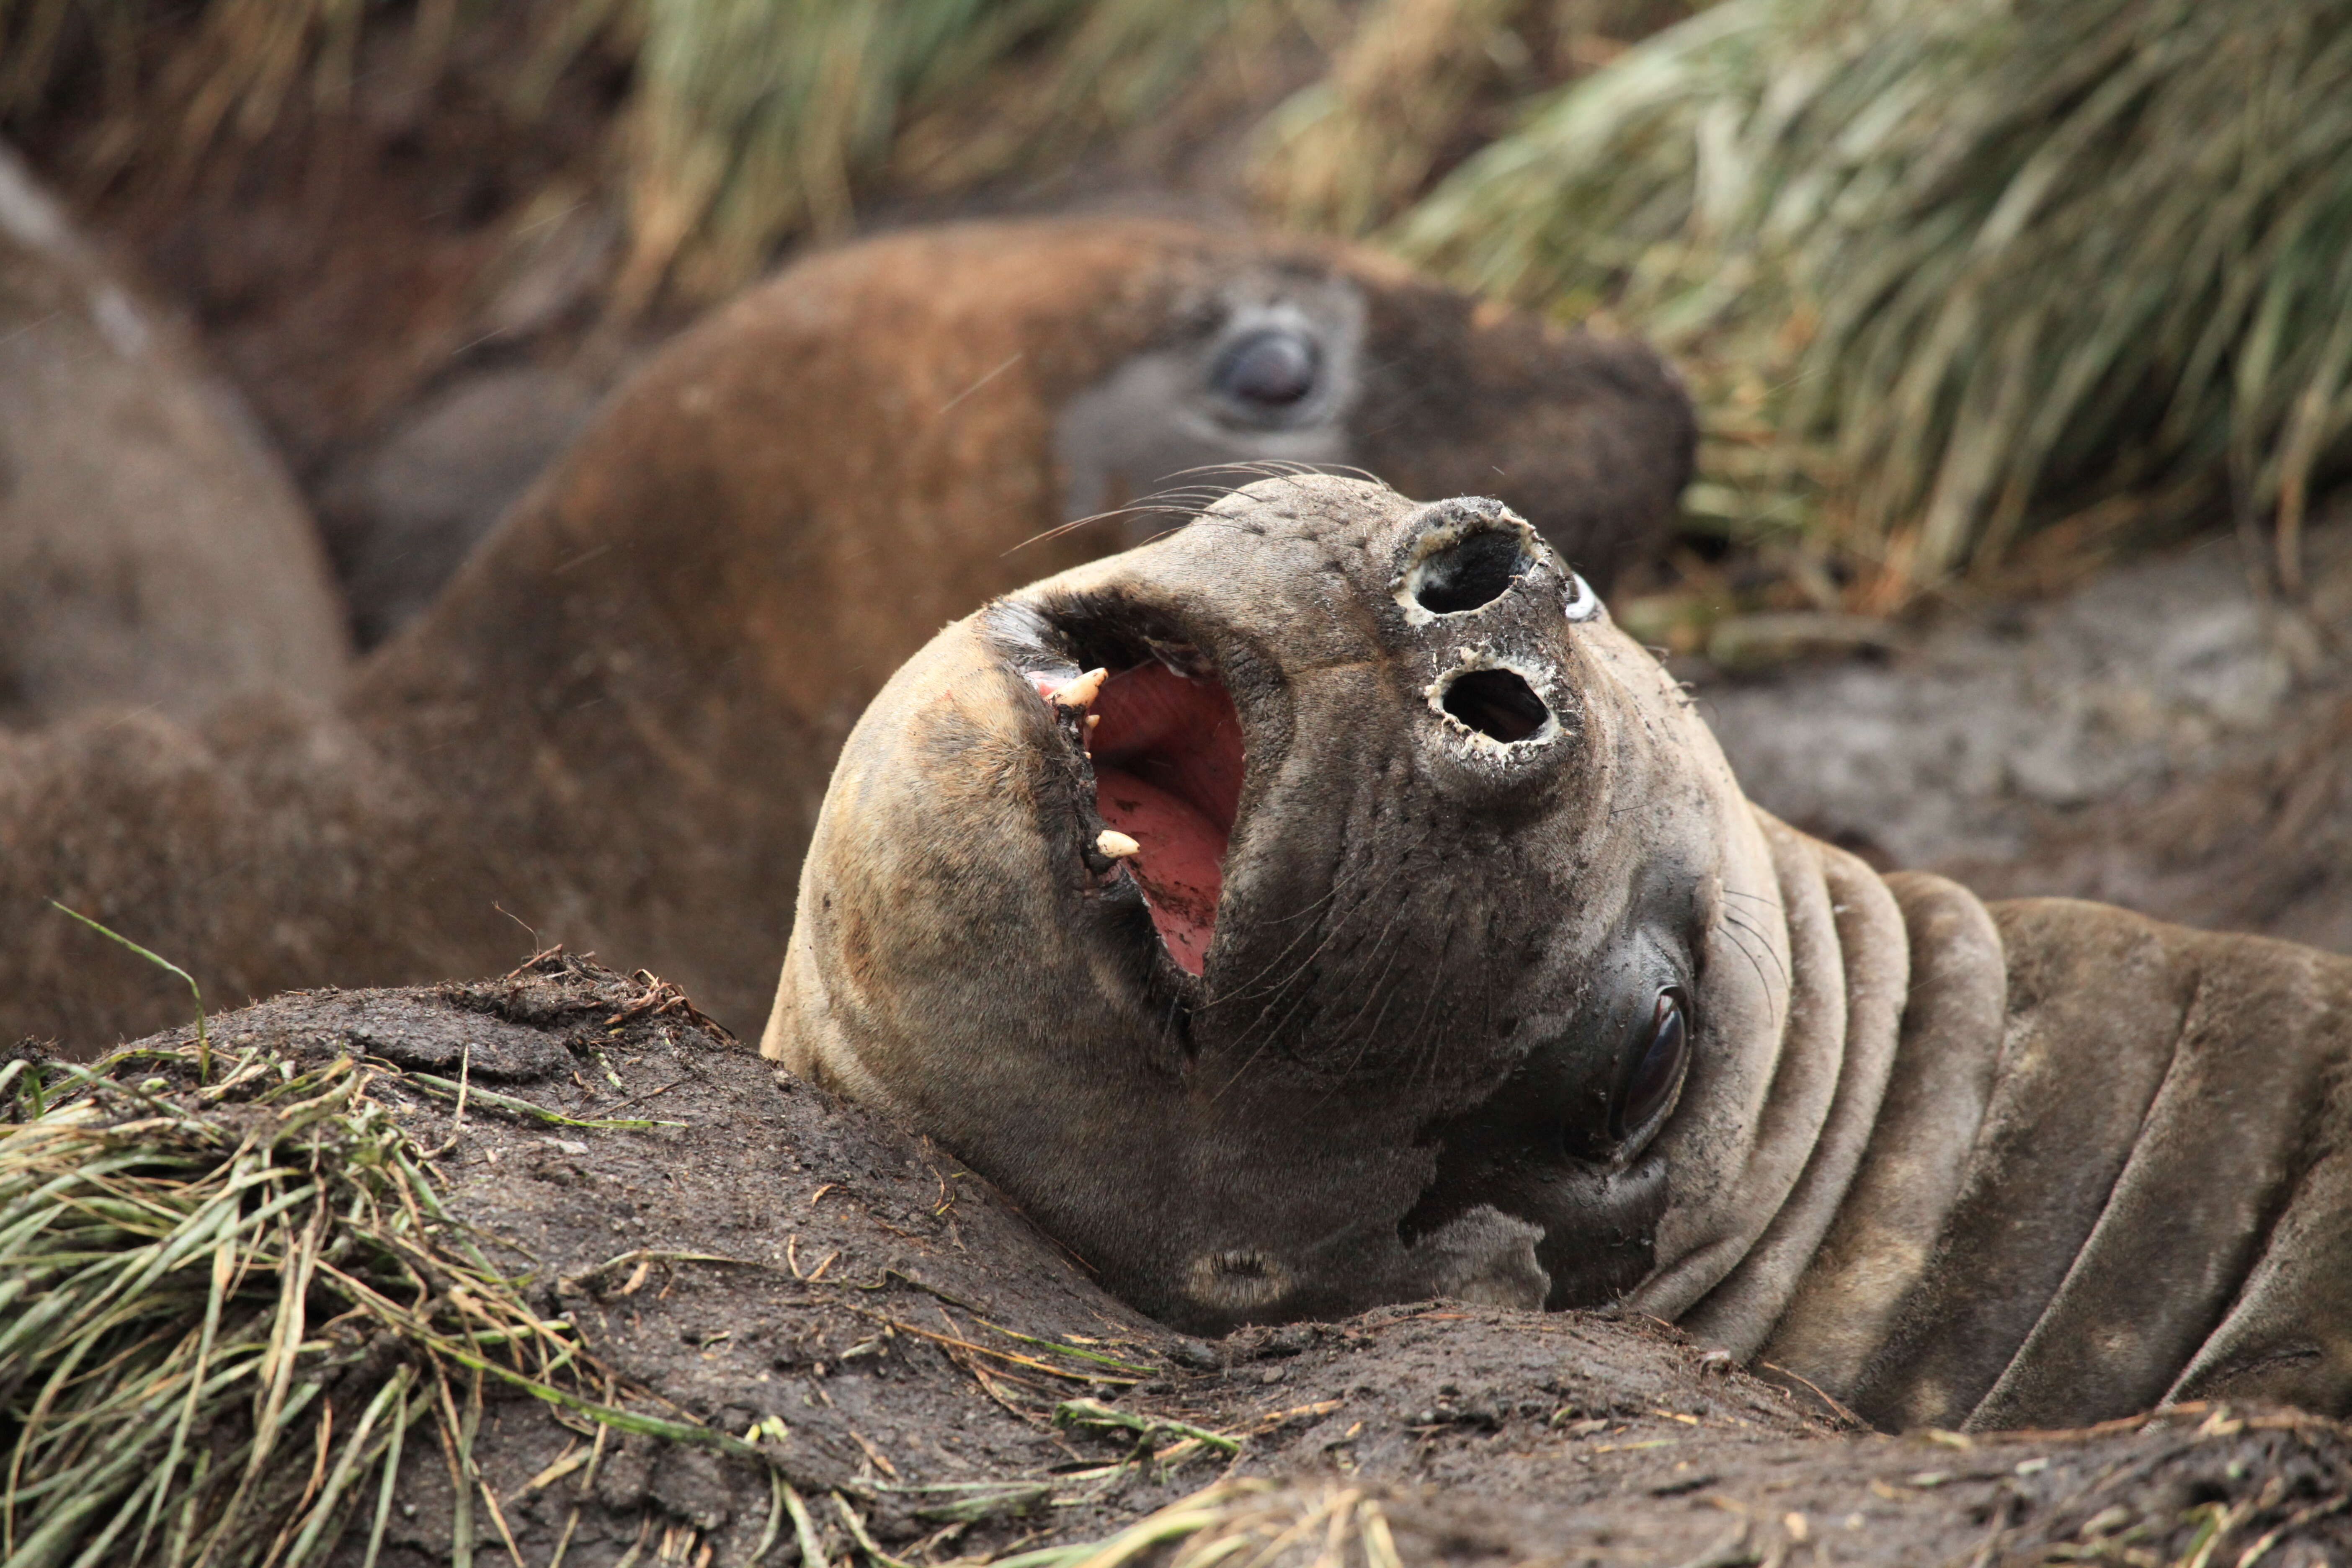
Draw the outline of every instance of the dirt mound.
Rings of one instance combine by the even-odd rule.
[[[478,1485],[452,1487],[459,1461],[416,1427],[399,1463],[379,1564],[505,1560],[509,1541],[530,1564],[638,1563],[919,1562],[1055,1549],[1034,1565],[1161,1553],[1198,1562],[1251,1547],[1274,1561],[1696,1563],[2098,1560],[2309,1563],[2352,1549],[2352,1433],[2297,1414],[2188,1409],[2078,1433],[1972,1437],[1862,1434],[1654,1322],[1418,1304],[1339,1322],[1250,1329],[1213,1343],[1188,1340],[1122,1307],[985,1184],[940,1151],[780,1072],[709,1026],[676,990],[551,953],[500,980],[404,991],[296,993],[214,1021],[213,1048],[315,1065],[354,1057],[380,1069],[366,1089],[426,1154],[445,1204],[523,1284],[534,1310],[576,1326],[590,1384],[611,1405],[712,1430],[705,1444],[631,1434],[490,1384],[472,1428]],[[192,1029],[150,1040],[115,1075],[170,1071]],[[373,1480],[332,1560],[362,1562],[377,1489]],[[348,1416],[369,1397],[366,1376],[346,1372],[329,1401]],[[0,1402],[0,1441],[26,1422],[29,1392]],[[394,1351],[355,1363],[381,1381]],[[148,1076],[138,1091],[195,1099]]]

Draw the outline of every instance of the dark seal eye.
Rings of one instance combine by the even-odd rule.
[[[1319,379],[1321,355],[1313,340],[1288,329],[1268,329],[1250,333],[1233,344],[1219,359],[1211,377],[1213,387],[1246,409],[1277,415],[1296,407],[1314,392]]]
[[[1683,992],[1671,986],[1659,994],[1644,1036],[1636,1044],[1633,1059],[1612,1117],[1611,1134],[1619,1141],[1633,1137],[1646,1130],[1673,1101],[1684,1078],[1689,1053],[1689,1033]]]

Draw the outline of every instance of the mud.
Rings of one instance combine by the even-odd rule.
[[[1261,1506],[1307,1518],[1335,1500],[1379,1505],[1404,1563],[1726,1563],[2116,1561],[2306,1563],[2352,1552],[2352,1432],[2293,1412],[2188,1408],[2083,1432],[1976,1437],[1860,1433],[1805,1391],[1754,1377],[1664,1325],[1593,1314],[1525,1314],[1433,1303],[1387,1308],[1344,1322],[1249,1329],[1215,1343],[1188,1340],[1129,1310],[1091,1284],[1086,1269],[943,1152],[781,1073],[703,1024],[677,993],[552,953],[500,980],[400,991],[297,993],[213,1021],[215,1039],[314,1057],[361,1053],[391,1067],[375,1087],[435,1158],[452,1210],[499,1242],[544,1312],[568,1312],[624,1402],[742,1434],[761,1426],[765,1466],[631,1436],[602,1443],[535,1401],[489,1397],[476,1453],[524,1560],[577,1564],[746,1562],[780,1521],[766,1563],[803,1557],[768,1466],[809,1500],[815,1543],[832,1562],[861,1559],[850,1516],[890,1558],[926,1563],[1097,1539],[1229,1474],[1273,1482]],[[383,1564],[509,1561],[486,1508],[459,1542],[447,1461],[428,1438],[408,1447]],[[424,1073],[578,1116],[656,1118],[677,1124],[642,1132],[547,1127],[476,1099],[460,1124]],[[1231,1459],[1166,1428],[1148,1446],[1099,1411],[1211,1432],[1238,1446]],[[1310,1531],[1264,1561],[1306,1560],[1322,1542]],[[363,1530],[341,1542],[339,1562],[360,1562]]]
[[[1878,864],[1940,869],[1991,898],[2049,893],[2108,900],[2184,924],[2274,935],[2341,952],[2352,951],[2352,773],[2346,762],[2352,711],[2352,507],[2340,500],[2306,547],[2309,590],[2296,602],[2258,593],[2236,541],[2217,538],[2116,568],[2077,592],[2037,604],[1994,605],[1944,615],[1888,657],[1789,668],[1761,679],[1731,679],[1699,671],[1699,700],[1750,797],[1809,830],[1861,851]]]

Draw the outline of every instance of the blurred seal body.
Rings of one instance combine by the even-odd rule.
[[[1001,1184],[1141,1307],[1193,1328],[1343,1312],[1419,1294],[1557,1307],[1620,1300],[1802,1377],[1883,1425],[2068,1426],[2191,1396],[2258,1396],[2352,1408],[2352,962],[2266,940],[2193,933],[2099,905],[2037,900],[1989,907],[1940,878],[1885,877],[1750,806],[1684,695],[1524,521],[1486,500],[1417,505],[1375,485],[1317,475],[1255,483],[1158,543],[1038,584],[950,626],[891,680],[845,746],[803,872],[799,916],[762,1049],[803,1071],[911,1120]]]
[[[884,679],[947,621],[1024,584],[1172,525],[1158,513],[1061,524],[1149,494],[1174,464],[1219,468],[1258,459],[1369,463],[1417,482],[1459,488],[1500,467],[1567,549],[1596,563],[1652,547],[1690,467],[1691,414],[1675,382],[1646,349],[1480,315],[1471,302],[1369,256],[1165,223],[1069,221],[916,230],[812,258],[686,332],[627,384],[416,621],[362,664],[338,706],[254,701],[194,730],[145,716],[0,749],[0,1039],[33,1031],[90,1044],[153,1028],[177,1015],[170,986],[40,904],[58,896],[173,959],[223,996],[324,984],[407,983],[506,968],[534,933],[683,984],[715,1017],[748,1029],[761,1016],[789,928],[800,859],[838,743]]]
[[[309,513],[234,391],[206,372],[177,325],[137,298],[73,232],[63,213],[7,148],[0,144],[0,724],[27,730],[97,708],[141,707],[191,718],[227,693],[279,686],[323,697],[338,690],[352,656],[341,603]]]

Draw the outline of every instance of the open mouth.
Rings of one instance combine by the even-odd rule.
[[[1241,720],[1216,663],[1192,633],[1160,611],[1120,595],[1076,595],[1042,606],[1003,601],[991,611],[992,630],[1010,660],[1055,714],[1061,733],[1083,754],[1101,828],[1083,852],[1089,872],[1106,887],[1125,879],[1140,894],[1162,948],[1178,969],[1197,978],[1204,973],[1223,889],[1224,860],[1239,811],[1245,762]]]
[[[1226,688],[1212,675],[1181,676],[1156,660],[1118,671],[1104,682],[1091,707],[1097,722],[1091,740],[1097,809],[1105,823],[1139,846],[1126,863],[1145,896],[1156,929],[1172,961],[1193,976],[1202,974],[1222,887],[1223,865],[1236,816],[1244,772],[1244,751],[1239,719]]]

